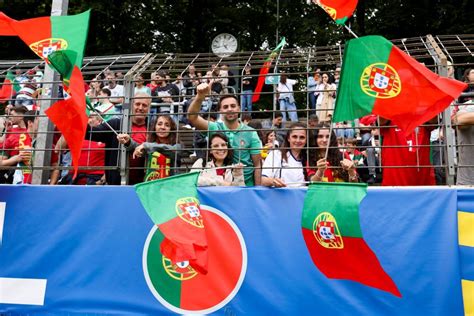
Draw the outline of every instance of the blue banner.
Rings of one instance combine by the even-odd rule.
[[[454,189],[402,189],[370,188],[360,207],[360,219],[364,238],[401,292],[403,298],[351,281],[326,279],[313,264],[301,232],[301,216],[306,189],[284,189],[224,187],[199,188],[199,197],[207,219],[214,222],[209,243],[210,250],[209,277],[200,279],[191,275],[178,279],[172,270],[166,262],[155,256],[160,237],[131,187],[96,187],[0,186],[0,312],[47,314],[173,314],[208,313],[219,315],[297,315],[301,314],[364,315],[464,315],[457,228],[458,192]],[[462,194],[473,200],[474,190],[463,190]],[[176,292],[164,293],[173,286]]]

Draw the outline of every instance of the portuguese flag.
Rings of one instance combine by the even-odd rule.
[[[84,88],[84,80],[80,68],[73,63],[77,58],[77,52],[68,50],[62,50],[51,53],[48,57],[49,64],[62,76],[64,90],[71,96],[67,99],[58,101],[46,110],[45,113],[49,118],[57,127],[64,137],[70,149],[74,171],[74,177],[77,175],[82,146],[88,123],[88,119],[86,113],[86,100]]]
[[[373,113],[390,120],[404,130],[408,136],[416,127],[426,122],[445,109],[452,101],[458,97],[467,86],[465,83],[439,76],[431,71],[384,38],[380,36],[368,36],[350,40],[345,47],[344,58],[333,120],[338,121],[353,120]]]
[[[389,292],[396,296],[402,297],[396,285],[389,275],[384,271],[375,254],[364,241],[359,220],[359,204],[366,194],[367,185],[363,184],[331,183],[316,183],[309,186],[305,198],[302,219],[302,230],[305,241],[313,262],[326,277],[334,279],[343,279],[355,281],[374,288]]]
[[[273,61],[278,55],[279,51],[286,45],[286,39],[282,38],[281,42],[276,47],[267,58],[264,63],[260,71],[256,87],[252,97],[252,101],[253,103],[257,102],[260,98],[260,94],[264,85],[266,76],[268,74]]]
[[[342,25],[346,22],[348,18],[352,16],[357,6],[358,0],[313,0],[313,2],[325,10],[330,16],[337,24]]]
[[[206,233],[203,219],[201,213],[199,200],[197,198],[197,180],[200,173],[188,173],[148,182],[142,183],[135,186],[136,192],[144,208],[154,223],[165,237],[160,246],[161,253],[174,264],[186,262],[194,269],[203,274],[207,274],[207,244]]]
[[[4,80],[2,87],[0,91],[0,102],[4,102],[10,100],[15,93],[16,92],[20,90],[20,86],[18,84],[15,80],[15,76],[11,72],[7,72],[7,74]]]
[[[2,12],[0,12],[0,36],[19,36],[38,56],[46,61],[47,56],[51,53],[58,50],[68,49],[77,52],[76,59],[72,62],[80,67],[82,63],[85,44],[87,37],[90,13],[90,9],[78,15],[41,17],[17,21],[7,16]]]

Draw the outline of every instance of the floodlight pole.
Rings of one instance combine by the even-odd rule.
[[[32,184],[47,184],[51,170],[49,168],[51,160],[53,137],[53,125],[50,120],[46,117],[45,112],[58,98],[58,86],[57,82],[60,80],[59,75],[50,67],[46,65],[44,73],[44,80],[45,84],[43,85],[44,91],[50,91],[50,96],[44,95],[40,96],[42,100],[38,100],[41,106],[40,109],[40,115],[38,123],[38,130],[35,147],[40,150],[34,152],[34,159],[33,166],[41,168],[33,169],[32,178]],[[69,0],[52,0],[51,16],[58,16],[67,15]]]

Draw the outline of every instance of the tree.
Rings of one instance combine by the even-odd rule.
[[[128,0],[113,0],[105,2],[93,0],[71,0],[69,6],[69,14],[75,14],[92,8],[89,36],[85,55],[109,55],[148,52],[162,53],[166,52],[197,53],[209,52],[210,42],[215,35],[222,32],[230,32],[238,37],[241,51],[258,50],[264,40],[268,40],[271,47],[275,46],[277,23],[277,1],[273,0],[254,1],[250,0],[144,0],[139,2]],[[379,34],[390,39],[419,36],[430,34],[466,34],[474,32],[473,7],[468,0],[422,0],[418,1],[398,0],[360,0],[355,16],[348,21],[358,35]],[[303,47],[332,44],[349,39],[347,31],[333,23],[324,11],[313,4],[308,5],[305,0],[280,0],[279,35],[287,38],[289,47]],[[36,1],[34,6],[31,1],[23,0],[7,6],[1,1],[5,13],[15,19],[22,19],[51,14],[51,0]],[[36,58],[19,39],[5,37],[1,39],[3,48],[0,52],[0,59]]]

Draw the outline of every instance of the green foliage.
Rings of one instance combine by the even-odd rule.
[[[168,52],[209,52],[211,39],[219,33],[226,32],[234,34],[239,40],[239,50],[244,51],[258,50],[263,41],[267,39],[271,47],[275,46],[277,29],[280,36],[287,38],[289,48],[333,44],[350,37],[345,29],[332,22],[325,12],[314,4],[308,5],[305,0],[280,0],[278,24],[277,22],[277,0],[180,0],[145,0],[141,1],[121,0],[100,1],[94,0],[69,0],[69,14],[74,14],[92,8],[90,30],[85,56],[100,55],[110,55],[143,52],[163,53]],[[390,39],[419,36],[430,34],[465,34],[474,32],[473,6],[470,0],[422,0],[418,1],[398,0],[360,0],[356,14],[349,22],[356,33],[360,35],[369,34],[380,34]],[[21,19],[49,15],[51,10],[51,1],[18,0],[20,1],[0,1],[3,12],[16,19]],[[33,54],[16,38],[3,37],[0,59],[34,58]]]

